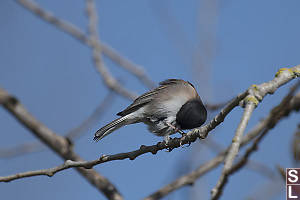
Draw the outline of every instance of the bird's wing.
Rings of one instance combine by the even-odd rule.
[[[125,109],[117,114],[117,115],[122,116],[124,116],[131,113],[135,111],[152,101],[153,99],[160,91],[178,84],[184,84],[188,83],[189,84],[193,87],[194,86],[190,83],[183,80],[177,79],[168,79],[159,83],[160,86],[140,96],[136,99],[135,98],[134,102]]]

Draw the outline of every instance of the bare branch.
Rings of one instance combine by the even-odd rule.
[[[253,85],[245,92],[240,95],[240,97],[245,98],[243,97],[247,96],[246,100],[248,101],[246,102],[252,101],[256,104],[258,105],[260,101],[262,101],[264,97],[268,94],[273,94],[276,90],[279,87],[285,84],[291,80],[300,76],[300,65],[298,65],[291,68],[281,68],[276,74],[274,79],[268,82],[260,84],[261,85]],[[220,114],[216,116],[213,120],[214,122],[204,126],[198,129],[195,129],[189,133],[187,134],[192,134],[195,132],[203,132],[198,134],[201,139],[207,138],[208,132],[202,131],[202,129],[207,129],[207,127],[205,126],[210,126],[215,125],[215,123],[222,123],[226,116],[233,108],[237,106],[239,102],[240,102],[238,96],[235,100],[234,98],[229,105],[222,110]],[[211,128],[208,128],[209,132]]]
[[[90,127],[96,122],[98,122],[103,115],[110,106],[115,98],[114,99],[115,96],[113,92],[109,92],[108,94],[96,108],[88,117],[88,118],[83,121],[77,126],[68,132],[65,136],[67,138],[72,141],[73,141],[81,136]],[[7,149],[0,149],[0,159],[3,158],[10,158],[23,155],[30,153],[42,151],[42,150],[46,149],[45,145],[44,144],[39,142],[40,141],[33,141],[35,142],[26,143],[13,147],[11,147]]]
[[[174,138],[169,141],[167,145],[165,141],[159,142],[155,145],[147,146],[143,145],[137,150],[129,152],[112,155],[103,155],[98,159],[91,161],[81,162],[77,167],[81,166],[82,167],[90,168],[93,166],[106,162],[116,160],[121,160],[129,158],[130,160],[134,160],[137,157],[143,154],[148,153],[156,154],[159,150],[167,149],[170,151],[176,148],[180,147],[185,144],[189,144],[195,140],[202,135],[207,133],[212,130],[222,122],[226,116],[236,105],[240,101],[249,93],[247,92],[239,95],[226,106],[209,124],[198,129],[191,131],[185,135],[180,138]],[[249,141],[256,137],[268,124],[272,120],[272,116],[269,116],[268,118],[260,122],[257,126],[244,137],[240,144],[241,146],[245,145]],[[223,152],[212,161],[207,164],[210,166],[216,167],[223,159],[229,150],[228,148],[225,152]],[[293,108],[291,105],[289,112],[293,109],[296,109],[294,105],[299,105],[299,101],[294,101]],[[289,76],[283,75],[285,76],[280,78],[284,78],[291,80],[297,76]],[[290,69],[297,70],[299,66]],[[0,177],[4,180],[6,177]],[[275,79],[279,77],[277,76]],[[0,96],[1,98],[1,91]]]
[[[225,161],[225,166],[220,179],[217,185],[214,189],[215,189],[215,194],[212,194],[212,199],[217,199],[222,193],[222,191],[227,180],[229,176],[240,169],[247,163],[250,156],[258,147],[258,144],[269,131],[271,129],[278,123],[279,119],[281,119],[286,113],[287,109],[289,113],[289,107],[288,107],[290,103],[294,93],[299,86],[300,85],[300,81],[299,80],[291,89],[287,96],[285,97],[279,105],[272,109],[271,113],[273,120],[268,123],[266,127],[263,131],[255,140],[251,146],[247,149],[245,153],[242,157],[239,162],[232,166],[232,164],[225,169],[226,165],[226,159]],[[227,159],[230,155],[230,150],[227,157]]]
[[[212,199],[217,199],[220,195],[222,193],[222,189],[227,179],[229,171],[231,168],[233,164],[235,158],[239,150],[240,145],[242,140],[243,134],[250,118],[255,108],[255,104],[252,102],[248,103],[247,103],[243,116],[239,125],[237,129],[232,143],[230,147],[227,155],[225,160],[225,164],[221,175],[215,188],[213,188],[212,193]]]
[[[8,94],[4,89],[0,88],[0,101],[5,109],[11,113],[18,121],[28,129],[37,137],[42,141],[51,149],[55,152],[61,157],[66,160],[83,161],[81,157],[74,152],[72,148],[72,143],[64,137],[58,135],[44,125],[39,121],[32,116],[18,100],[14,97]],[[98,173],[94,169],[87,170],[83,168],[76,168],[77,171],[87,180],[100,191],[109,199],[116,200],[122,200],[122,197],[114,185],[109,182],[109,180]]]
[[[86,168],[90,168],[92,166],[106,162],[116,160],[121,160],[129,158],[129,159],[133,160],[137,157],[143,154],[148,153],[156,154],[158,150],[169,149],[169,152],[170,151],[175,148],[181,147],[182,145],[190,143],[195,141],[199,135],[198,136],[198,132],[194,132],[193,134],[185,134],[187,135],[180,138],[176,138],[170,139],[170,140],[167,145],[165,142],[159,142],[155,145],[147,146],[143,145],[137,150],[129,152],[116,154],[114,155],[103,155],[98,159],[95,160],[82,163],[81,167],[89,166]],[[207,126],[201,130],[204,132],[207,132],[214,129],[217,126],[223,121],[226,116],[234,107],[238,105],[239,101],[240,101],[245,97],[247,93],[239,95],[232,101],[219,113],[219,117],[215,117],[215,119],[219,119],[217,121],[213,120],[209,123],[212,125]],[[7,178],[1,176],[0,180],[6,180],[7,182]],[[21,178],[26,177],[28,177],[31,173],[25,173],[26,176],[21,177]],[[36,176],[39,172],[40,174],[39,170],[34,172],[33,172]]]
[[[240,145],[242,136],[244,131],[251,116],[255,108],[258,104],[263,99],[266,94],[273,94],[277,88],[286,83],[291,77],[294,78],[300,75],[300,65],[289,69],[285,68],[280,70],[276,75],[275,79],[266,83],[257,86],[253,85],[249,90],[249,95],[245,99],[245,103],[246,105],[244,113],[240,123],[236,131],[236,133],[225,160],[225,164],[220,177],[215,187],[211,190],[212,195],[211,199],[215,200],[219,198],[222,193],[224,186],[231,171],[234,160],[239,150]]]
[[[30,0],[16,0],[16,2],[35,15],[41,19],[53,25],[60,30],[70,35],[87,46],[101,50],[107,56],[114,62],[115,62],[120,66],[131,73],[135,76],[145,85],[150,88],[154,88],[155,86],[154,82],[148,77],[141,66],[139,66],[126,58],[122,57],[120,53],[119,53],[114,49],[108,45],[103,43],[100,44],[99,41],[94,41],[86,36],[79,28],[74,25],[55,16],[51,13],[47,11],[42,8],[37,4]]]
[[[157,200],[162,198],[172,192],[184,186],[191,185],[199,178],[203,175],[212,170],[222,163],[225,158],[228,151],[229,151],[229,146],[227,149],[220,153],[216,157],[205,163],[190,173],[186,175],[182,176],[169,184],[168,184],[152,194],[143,200]],[[271,111],[269,115],[264,119],[260,121],[257,125],[244,136],[241,143],[241,147],[246,145],[255,138],[263,132],[271,123],[275,126],[279,121],[285,117],[289,116],[292,111],[300,111],[300,93],[299,93],[292,98],[289,104],[286,108],[280,107],[285,110],[282,115],[278,118],[275,113]],[[276,123],[273,122],[276,117]],[[272,109],[273,111],[277,106]]]
[[[87,162],[83,161],[76,161],[66,160],[62,165],[48,169],[39,170],[26,172],[22,173],[18,173],[10,176],[4,177],[0,177],[0,182],[9,182],[18,179],[28,177],[43,175],[45,175],[49,177],[51,177],[56,173],[65,169],[67,169],[73,167],[86,167],[84,168],[89,169],[92,167],[85,164]]]

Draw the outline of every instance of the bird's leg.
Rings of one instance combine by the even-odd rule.
[[[167,122],[165,122],[165,124],[175,130],[175,132],[179,132],[182,136],[186,134],[186,133],[182,131],[182,130]]]
[[[175,132],[179,132],[182,136],[186,135],[186,133],[182,131],[182,130],[167,122],[165,122],[165,124],[175,130]],[[183,147],[184,147],[183,143],[182,145],[180,141],[180,146]],[[164,139],[166,142],[167,145],[168,143],[166,140],[166,138]],[[187,147],[190,146],[191,142],[190,144],[190,141]],[[169,138],[169,136],[167,137]],[[169,141],[169,139],[167,140]]]

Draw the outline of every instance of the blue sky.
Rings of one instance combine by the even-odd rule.
[[[252,84],[257,84],[271,80],[279,68],[300,64],[299,51],[300,42],[299,11],[300,2],[296,0],[238,1],[200,1],[156,1],[152,0],[106,1],[96,1],[99,18],[99,31],[101,40],[116,49],[124,56],[142,66],[148,74],[156,83],[168,78],[181,78],[194,83],[202,99],[206,102],[216,103],[225,101],[245,90]],[[0,12],[1,29],[0,34],[0,86],[18,97],[28,110],[38,119],[57,133],[64,134],[88,117],[106,95],[108,91],[93,66],[90,49],[68,35],[39,19],[12,1],[1,1]],[[155,156],[148,154],[141,156],[133,161],[125,160],[105,163],[94,168],[102,174],[110,179],[127,199],[141,199],[173,180],[178,176],[189,171],[215,155],[200,142],[196,142],[189,147],[177,149],[171,152],[160,152]],[[5,199],[83,199],[99,199],[99,192],[92,187],[73,170],[66,170],[51,177],[34,177],[1,184],[0,190]],[[99,155],[123,152],[137,149],[141,144],[150,145],[162,140],[148,132],[145,125],[140,124],[124,127],[97,143],[92,141],[94,131],[116,117],[115,114],[127,106],[131,102],[121,97],[116,97],[109,111],[80,138],[75,143],[75,151],[87,160],[96,159]],[[259,150],[250,158],[265,164],[275,172],[275,165],[279,164],[285,167],[293,167],[290,148],[292,137],[300,117],[294,114],[282,121],[263,141]],[[10,159],[0,159],[0,176],[26,171],[52,167],[62,163],[62,160],[51,151],[48,150]],[[222,199],[240,199],[250,196],[260,187],[269,182],[268,179],[248,169],[244,169],[230,178]],[[84,12],[85,1],[40,1],[36,2],[57,16],[71,22],[86,32],[88,22]],[[13,117],[3,109],[0,109],[1,148],[9,148],[23,143],[37,140],[30,132],[17,123]],[[185,199],[186,195],[208,199],[211,188],[215,185],[221,169],[220,167],[200,179],[193,188],[188,187],[172,194],[165,199]],[[224,146],[230,144],[243,110],[237,107],[226,119],[223,125],[212,132],[211,137]],[[274,95],[266,97],[256,110],[249,123],[248,130],[269,112],[287,92],[291,83],[279,89]],[[106,64],[115,77],[122,80],[125,86],[140,94],[148,90],[139,81],[108,59],[104,58]],[[276,198],[284,199],[284,191]],[[210,118],[214,117],[215,113],[209,113]]]

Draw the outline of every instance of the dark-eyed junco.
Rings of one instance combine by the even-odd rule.
[[[159,136],[166,136],[166,140],[169,135],[173,134],[177,132],[182,132],[181,130],[197,128],[201,126],[206,120],[207,116],[207,112],[194,86],[189,82],[178,79],[169,79],[159,83],[160,86],[140,96],[130,105],[124,110],[118,113],[119,118],[111,122],[100,129],[95,133],[94,140],[98,141],[99,140],[121,127],[130,124],[142,122],[148,125],[148,129],[156,135]]]

